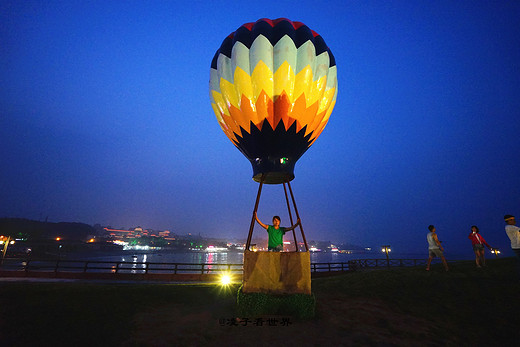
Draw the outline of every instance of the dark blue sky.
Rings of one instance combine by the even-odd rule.
[[[265,1],[259,2],[217,1],[166,2],[154,1],[0,1],[0,216],[82,222],[128,228],[137,226],[222,237],[246,237],[257,189],[248,160],[234,147],[221,130],[211,108],[208,95],[209,67],[214,54],[224,38],[245,22],[283,17],[304,23],[324,37],[337,61],[339,90],[336,106],[322,135],[297,163],[292,186],[308,240],[321,239],[376,247],[388,243],[398,252],[424,252],[427,225],[435,224],[447,251],[472,253],[467,234],[475,223],[489,243],[507,249],[509,245],[502,218],[505,213],[520,215],[520,2],[508,1],[328,1],[326,6],[315,1]],[[281,185],[265,186],[258,216],[267,223],[274,214],[282,215],[282,225],[289,224]],[[257,226],[255,236],[263,232]]]

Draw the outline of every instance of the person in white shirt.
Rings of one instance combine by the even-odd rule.
[[[511,247],[513,251],[518,257],[518,273],[520,277],[520,228],[515,225],[516,223],[514,215],[504,215],[504,219],[506,223],[505,230],[511,242]]]
[[[429,248],[428,247],[429,253],[429,258],[428,258],[426,270],[430,272],[430,266],[432,261],[435,256],[440,257],[446,271],[449,271],[449,267],[443,253],[444,249],[441,244],[436,233],[436,228],[432,225],[428,226],[429,232],[427,235],[427,240]]]

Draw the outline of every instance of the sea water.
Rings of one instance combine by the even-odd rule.
[[[155,263],[179,263],[202,264],[243,264],[243,253],[235,251],[225,252],[171,252],[163,251],[159,252],[137,253],[130,251],[125,251],[117,254],[89,255],[83,254],[81,258],[76,260],[108,261],[113,262],[122,261],[120,262]],[[355,252],[351,253],[329,252],[311,252],[311,263],[335,263],[348,262],[349,260],[366,259],[386,259],[386,254],[377,252]],[[424,253],[399,253],[389,254],[389,259],[428,259],[428,254],[426,250]],[[454,254],[446,253],[445,255],[448,261],[463,260],[469,260],[474,259],[473,253],[463,254]],[[66,258],[72,259],[72,254]]]

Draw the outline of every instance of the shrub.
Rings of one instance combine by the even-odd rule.
[[[279,295],[264,293],[243,293],[242,286],[238,289],[237,296],[237,312],[240,317],[254,317],[262,315],[280,315],[291,316],[302,319],[309,319],[314,317],[316,300],[314,294],[309,295],[303,294],[291,294]]]

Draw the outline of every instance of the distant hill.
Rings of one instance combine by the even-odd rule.
[[[61,222],[57,223],[36,221],[32,220],[16,218],[0,218],[0,235],[9,236],[16,238],[28,238],[33,240],[54,239],[58,237],[64,240],[79,240],[86,241],[90,236],[95,234],[95,230],[92,226],[82,223]]]

